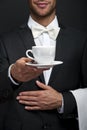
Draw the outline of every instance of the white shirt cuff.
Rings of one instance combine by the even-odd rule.
[[[57,109],[58,113],[62,114],[63,112],[64,114],[64,100],[62,95],[62,106],[61,107]]]
[[[15,82],[12,77],[10,73],[11,68],[13,65],[12,63],[9,67],[8,72],[8,76],[13,84],[18,85],[20,84],[16,82]]]

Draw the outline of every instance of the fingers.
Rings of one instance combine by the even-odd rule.
[[[35,67],[31,67],[27,65],[26,66],[26,62],[30,62],[31,60],[31,59],[24,57],[22,58],[21,58],[18,60],[11,66],[10,73],[15,80],[20,82],[24,82],[29,81],[39,76],[43,71],[43,69],[39,69]]]
[[[28,110],[44,110],[42,109],[38,106],[25,106],[25,109]]]
[[[38,97],[40,95],[42,95],[40,94],[44,91],[39,90],[41,91],[27,91],[21,92],[20,91],[19,96],[29,96],[27,97],[32,96]],[[51,87],[46,85],[37,80],[36,83],[38,86],[39,87],[43,89],[44,90],[48,90],[53,88]]]
[[[19,103],[29,106],[38,106],[38,102],[30,101],[31,102],[27,101],[20,100]]]
[[[41,82],[37,80],[36,83],[38,86],[39,87],[45,90],[47,90],[51,89],[51,87],[46,85]]]
[[[31,62],[33,60],[25,57],[22,57],[20,60],[24,62]]]
[[[28,110],[38,110],[43,109],[39,106],[38,102],[34,101],[21,100],[19,100],[19,103],[23,104],[24,106],[25,104],[25,109]]]
[[[35,96],[27,96],[29,95],[25,96],[24,95],[22,96],[17,96],[16,98],[17,100],[21,100],[32,101],[37,101],[37,97]]]
[[[38,97],[40,95],[41,91],[26,91],[24,92],[20,92],[19,94],[20,98],[22,96],[26,96],[30,97],[31,96]]]
[[[22,96],[33,96],[37,97],[41,92],[42,91],[27,91],[23,92],[20,92],[19,95]],[[36,83],[38,86],[39,87],[45,90],[48,90],[50,88],[51,90],[51,87],[50,86],[46,86],[46,85],[37,80]]]
[[[24,105],[25,105],[25,109],[28,110],[41,110],[42,109],[40,105],[39,107],[38,97],[30,96],[25,96],[21,95],[23,96],[17,96],[17,98],[16,98],[19,102],[20,103]],[[27,94],[26,92],[25,94]]]

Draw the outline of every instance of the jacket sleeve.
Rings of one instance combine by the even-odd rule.
[[[2,71],[4,72],[0,72],[0,103],[1,103],[5,102],[11,98],[13,90],[12,89],[11,84],[10,86],[10,81],[7,75],[7,70]]]
[[[78,116],[78,108],[76,100],[76,98],[72,92],[70,91],[66,92],[63,92],[64,104],[64,113],[62,115],[63,118],[74,118]],[[85,88],[87,88],[87,39],[85,43],[84,43],[82,55],[81,60],[80,75],[80,85],[78,89],[76,89],[77,92],[80,87],[83,92],[84,87]],[[74,90],[73,90],[71,91],[76,91]],[[84,103],[86,102],[84,101],[83,101]]]
[[[3,42],[0,41],[0,103],[7,101],[11,96],[12,92],[12,88],[10,84],[10,81],[8,77],[8,72],[9,60],[8,62],[7,57],[5,49]]]

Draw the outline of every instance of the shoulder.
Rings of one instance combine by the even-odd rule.
[[[63,31],[70,34],[76,35],[77,34],[78,35],[87,36],[87,32],[83,31],[82,31],[79,29],[73,28],[75,27],[65,26],[63,26],[59,28],[62,28]]]
[[[62,27],[61,30],[62,34],[66,37],[75,39],[80,40],[86,40],[87,38],[87,33],[78,29],[71,27],[67,27],[69,26],[65,27]]]
[[[7,40],[18,39],[16,38],[20,37],[20,34],[23,33],[27,33],[28,32],[29,34],[30,30],[27,25],[28,24],[24,24],[22,25],[21,25],[18,27],[14,29],[9,31],[10,32],[6,32],[0,35],[0,40],[6,41]]]

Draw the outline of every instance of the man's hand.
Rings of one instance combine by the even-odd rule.
[[[38,86],[39,87],[43,89],[43,90],[32,91],[20,92],[18,96],[17,95],[17,100],[19,100],[19,104],[20,103],[25,105],[25,109],[30,110],[50,110],[55,109],[61,107],[62,103],[62,94],[58,92],[51,87],[44,84],[38,81],[36,81],[36,83]]]
[[[14,63],[11,68],[11,73],[10,71],[12,78],[13,76],[13,79],[19,82],[24,82],[29,81],[39,76],[43,71],[43,70],[47,70],[45,69],[39,69],[35,67],[31,67],[27,65],[26,64],[26,63],[31,61],[31,59],[27,58],[23,57],[25,58],[21,58]]]

